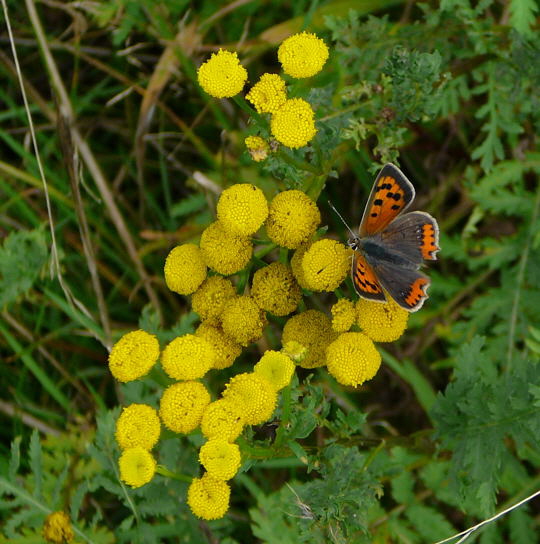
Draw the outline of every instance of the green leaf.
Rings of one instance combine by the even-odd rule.
[[[414,504],[405,510],[405,514],[416,530],[424,542],[438,541],[448,537],[455,533],[455,529],[442,514],[433,508],[420,504]]]
[[[535,521],[529,512],[529,505],[522,505],[522,506],[514,510],[509,514],[508,521],[510,532],[510,541],[514,544],[534,544],[539,542],[539,534],[537,530]]]
[[[533,36],[534,32],[532,28],[536,21],[536,15],[535,15],[539,8],[537,1],[533,0],[510,0],[510,23],[515,30],[521,34],[528,37]]]
[[[5,240],[0,250],[0,308],[3,308],[28,291],[34,284],[38,278],[47,260],[48,253],[45,233],[41,230],[12,232]]]
[[[22,437],[17,435],[11,444],[11,454],[9,462],[8,473],[8,478],[10,481],[14,481],[18,471],[20,463],[20,448]]]
[[[30,467],[34,476],[34,489],[33,494],[38,500],[42,500],[43,471],[42,473],[42,453],[41,444],[39,438],[39,434],[37,430],[33,430],[30,440],[29,455],[29,459]]]

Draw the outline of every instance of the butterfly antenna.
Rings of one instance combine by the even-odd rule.
[[[338,211],[333,205],[329,199],[328,201],[327,201],[329,205],[340,219],[345,226],[349,232],[352,238],[357,238],[357,235],[353,232],[349,226]]]

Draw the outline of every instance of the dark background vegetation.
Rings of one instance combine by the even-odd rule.
[[[125,0],[89,2],[9,1],[7,6],[47,188],[45,193],[4,18],[0,31],[0,344],[2,393],[0,403],[4,542],[38,542],[43,517],[52,509],[69,510],[83,541],[264,542],[434,542],[473,524],[540,489],[540,227],[539,216],[540,44],[537,3],[531,0],[415,2],[387,0],[308,2]],[[168,499],[159,486],[128,493],[115,476],[114,421],[118,405],[135,400],[156,403],[155,392],[140,385],[118,388],[107,369],[107,350],[122,333],[141,327],[166,339],[190,330],[195,319],[187,300],[166,290],[162,272],[165,256],[174,245],[196,240],[213,218],[219,189],[237,182],[255,183],[270,197],[280,189],[309,187],[314,175],[275,156],[258,166],[246,154],[243,139],[254,130],[247,115],[232,101],[217,101],[204,94],[196,82],[196,67],[220,47],[238,52],[252,85],[264,71],[278,72],[276,48],[284,38],[305,28],[318,32],[332,52],[322,74],[294,86],[294,93],[307,98],[317,110],[319,132],[314,143],[317,154],[302,149],[289,157],[314,164],[326,185],[319,201],[328,234],[345,240],[348,235],[326,204],[329,197],[353,226],[358,222],[375,172],[386,161],[398,162],[418,190],[415,206],[439,219],[442,251],[431,269],[431,296],[400,341],[384,347],[382,371],[358,392],[343,390],[321,372],[297,387],[297,427],[289,432],[290,458],[269,455],[233,481],[231,513],[223,520],[204,525],[193,518],[183,502],[185,484],[170,485]],[[478,534],[481,542],[537,542],[540,512],[533,501]],[[160,458],[195,476],[197,437],[165,442]],[[329,295],[307,303],[327,311],[336,298]],[[263,427],[255,437],[271,448],[271,432]],[[251,365],[247,356],[234,370]],[[309,468],[296,459],[309,456]]]

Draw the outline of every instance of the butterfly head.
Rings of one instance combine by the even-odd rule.
[[[355,251],[359,250],[360,248],[360,238],[357,236],[351,233],[353,235],[348,239],[347,244],[348,246]]]

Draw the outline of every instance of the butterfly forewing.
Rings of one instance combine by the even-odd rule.
[[[364,256],[357,252],[354,256],[352,268],[352,278],[355,289],[359,295],[367,299],[384,302],[386,299],[380,284],[372,268],[367,262]]]
[[[413,200],[415,195],[414,187],[411,183],[397,167],[391,164],[386,164],[382,169],[376,179],[372,189],[360,224],[359,233],[360,237],[372,235],[382,231],[401,213],[408,207]]]

